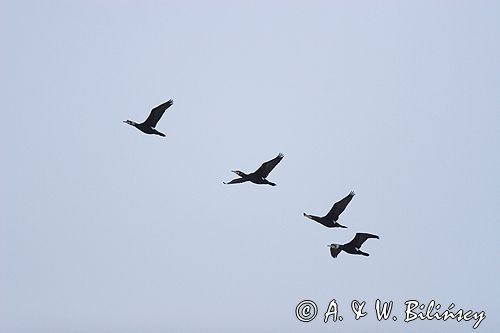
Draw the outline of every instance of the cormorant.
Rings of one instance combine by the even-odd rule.
[[[336,258],[338,254],[342,251],[352,254],[358,255],[369,256],[369,254],[361,251],[360,248],[365,241],[370,238],[374,238],[379,239],[379,236],[367,233],[356,233],[355,237],[348,243],[341,245],[337,244],[333,244],[329,245],[332,257]]]
[[[164,137],[166,135],[156,130],[155,128],[158,122],[161,118],[165,111],[167,109],[173,104],[173,100],[171,99],[166,102],[152,109],[150,114],[144,122],[139,124],[133,121],[129,120],[123,121],[123,122],[135,127],[141,131],[147,134],[155,134]]]
[[[231,170],[236,174],[241,177],[232,180],[228,183],[224,182],[224,184],[229,184],[242,183],[248,181],[257,184],[267,184],[273,186],[277,185],[276,184],[268,181],[266,178],[276,165],[281,161],[284,156],[281,152],[279,155],[273,159],[262,164],[254,173],[246,174],[238,170]]]
[[[352,190],[346,197],[339,201],[335,203],[331,209],[328,214],[322,217],[311,215],[305,213],[303,214],[305,217],[315,221],[327,227],[332,228],[337,227],[344,228],[348,227],[341,225],[337,222],[340,214],[344,211],[346,207],[354,196],[355,194]]]

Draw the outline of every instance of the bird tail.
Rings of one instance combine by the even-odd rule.
[[[342,225],[338,223],[336,223],[337,225],[337,227],[343,228],[347,228],[347,227]]]

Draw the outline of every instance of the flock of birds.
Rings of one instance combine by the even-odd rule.
[[[254,172],[247,174],[238,170],[231,171],[240,176],[224,184],[232,184],[243,183],[248,181],[257,184],[264,184],[276,186],[276,184],[266,179],[270,173],[285,156],[281,153],[271,160],[265,162]],[[322,217],[304,213],[303,216],[317,222],[328,228],[348,228],[337,222],[341,213],[345,210],[347,206],[355,194],[352,190],[346,197],[335,203],[328,213]],[[158,131],[155,127],[167,109],[173,105],[173,100],[171,99],[166,102],[152,109],[147,119],[140,124],[130,120],[123,121],[126,123],[147,134],[158,135],[164,137],[166,135]],[[332,244],[328,245],[332,257],[336,258],[339,253],[343,251],[350,254],[368,256],[369,254],[360,250],[361,246],[367,239],[372,238],[379,239],[379,236],[367,233],[356,233],[355,237],[349,242],[345,244]]]

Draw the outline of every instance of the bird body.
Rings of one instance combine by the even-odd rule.
[[[369,254],[360,250],[361,246],[366,240],[370,238],[374,238],[379,239],[379,236],[367,233],[356,233],[355,237],[348,243],[342,245],[338,244],[331,244],[327,246],[330,247],[330,252],[332,257],[336,258],[341,251],[351,254],[358,255],[369,256]]]
[[[343,228],[348,228],[340,224],[336,221],[339,219],[339,216],[345,209],[354,196],[355,194],[352,190],[346,197],[339,201],[335,203],[331,209],[328,214],[322,217],[311,215],[305,213],[303,214],[305,217],[317,222],[327,227],[332,228],[338,227]]]
[[[165,111],[173,104],[173,100],[172,99],[152,109],[147,119],[142,123],[137,123],[133,121],[129,120],[123,122],[135,127],[144,133],[149,134],[159,135],[160,136],[165,137],[165,135],[157,130],[155,128],[158,122],[161,118]]]
[[[234,170],[232,171],[240,177],[232,180],[229,182],[223,184],[232,184],[241,183],[249,181],[256,184],[264,184],[273,186],[277,186],[275,183],[271,182],[266,179],[269,174],[274,168],[281,160],[284,156],[281,152],[278,156],[271,160],[263,163],[255,172],[248,174],[238,170]]]

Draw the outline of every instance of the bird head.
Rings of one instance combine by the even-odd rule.
[[[336,258],[341,251],[342,251],[341,246],[342,245],[336,244],[329,244],[331,245],[327,245],[330,249],[330,253],[333,258]]]
[[[128,120],[127,120],[123,121],[123,122],[133,126],[137,125],[136,124],[134,121]]]
[[[304,213],[303,212],[303,216],[309,219],[313,220],[313,219],[312,215],[311,215]]]
[[[310,215],[305,213],[303,213],[304,217],[308,218],[309,219],[317,222],[321,222],[321,218],[317,216]]]
[[[246,175],[246,174],[238,170],[233,170],[231,171],[241,177],[247,176]]]

